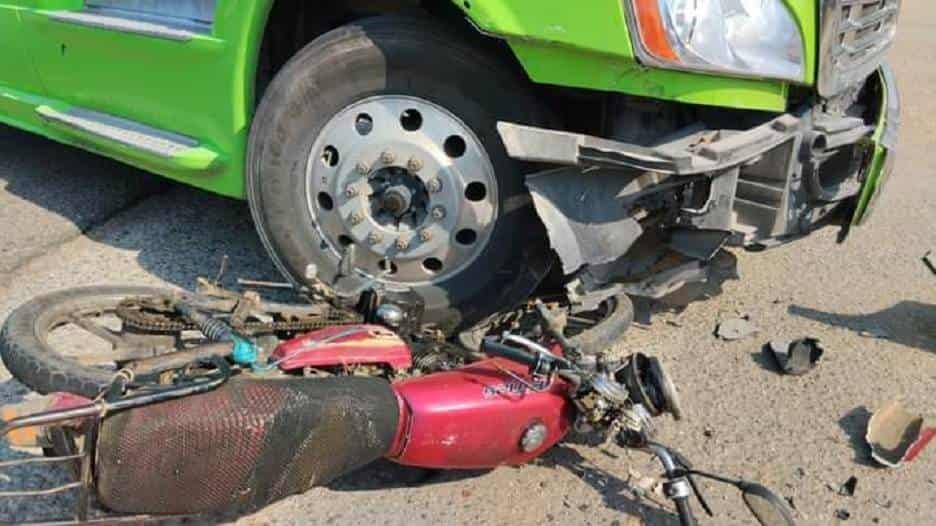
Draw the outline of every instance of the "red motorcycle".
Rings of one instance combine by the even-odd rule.
[[[43,446],[52,459],[28,459],[3,465],[54,460],[75,463],[78,481],[37,493],[78,490],[77,522],[87,521],[92,495],[103,509],[130,520],[221,512],[245,513],[329,481],[382,457],[407,466],[441,469],[475,469],[528,463],[574,431],[647,451],[662,461],[665,493],[674,503],[683,525],[695,524],[689,504],[693,494],[710,514],[696,482],[696,476],[734,485],[762,525],[795,524],[787,505],[764,486],[695,470],[683,456],[653,440],[653,417],[666,413],[682,417],[676,391],[659,360],[637,353],[618,360],[582,353],[569,339],[563,312],[540,302],[532,306],[541,319],[537,329],[523,335],[507,332],[483,339],[480,354],[451,344],[421,324],[419,303],[405,292],[367,291],[352,311],[323,302],[288,304],[263,302],[256,293],[234,294],[202,281],[202,293],[193,295],[137,288],[71,290],[43,297],[21,307],[6,321],[0,342],[3,361],[19,380],[46,396],[38,413],[34,401],[25,407],[4,406],[2,434],[15,443]],[[70,357],[55,347],[75,348],[77,338],[55,334],[73,324],[111,347]]]

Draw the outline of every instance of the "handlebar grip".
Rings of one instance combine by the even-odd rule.
[[[481,351],[488,355],[504,358],[534,368],[537,366],[540,358],[534,353],[495,341],[493,338],[485,338],[482,340]]]

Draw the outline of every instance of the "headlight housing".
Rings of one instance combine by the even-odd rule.
[[[745,76],[782,79],[798,82],[805,82],[804,44],[802,34],[790,11],[782,0],[624,0],[631,7],[635,47],[641,60],[652,65],[677,69],[710,71]]]

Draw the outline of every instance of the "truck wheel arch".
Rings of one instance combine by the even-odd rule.
[[[438,20],[440,24],[449,24],[461,30],[464,34],[476,36],[477,44],[490,48],[519,71],[523,69],[513,52],[503,41],[482,35],[471,23],[466,15],[453,0],[326,0],[312,4],[303,0],[270,0],[263,23],[258,25],[262,30],[254,40],[254,49],[250,52],[256,56],[256,73],[245,77],[253,80],[253,90],[255,94],[255,104],[259,104],[266,88],[280,69],[302,48],[323,34],[341,26],[365,18],[384,14],[422,12]]]

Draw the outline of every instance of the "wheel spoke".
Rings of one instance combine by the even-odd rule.
[[[114,349],[126,347],[128,346],[121,336],[107,328],[97,324],[85,318],[75,315],[71,315],[68,319],[71,323],[100,338],[111,344]]]

